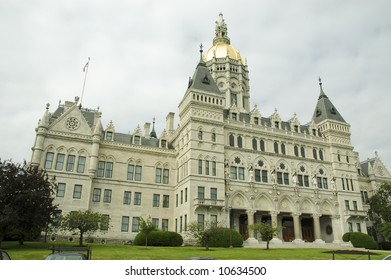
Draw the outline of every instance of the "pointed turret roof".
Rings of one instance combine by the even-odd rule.
[[[316,107],[316,108],[313,115],[313,119],[316,124],[317,124],[325,120],[333,120],[346,123],[344,119],[332,103],[324,92],[322,87],[322,83],[320,78],[319,77],[320,93]]]
[[[202,43],[200,46],[200,60],[197,66],[192,78],[190,79],[188,88],[191,90],[197,90],[209,92],[221,95],[223,94],[219,89],[213,78],[210,73],[210,72],[202,58]]]

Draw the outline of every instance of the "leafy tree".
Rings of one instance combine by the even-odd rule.
[[[201,224],[197,222],[194,222],[187,225],[187,230],[186,235],[196,240],[199,245],[204,246],[206,250],[209,250],[209,242],[211,238],[215,233],[216,228],[218,228],[220,224],[216,223],[209,223]]]
[[[50,180],[46,172],[38,167],[28,165],[25,161],[23,164],[16,164],[10,161],[0,161],[0,242],[7,235],[18,239],[21,245],[26,238],[36,237],[45,230],[48,224],[59,215],[61,211],[58,206],[53,204],[54,198],[53,196],[55,188],[54,182]]]
[[[391,183],[383,183],[375,193],[369,200],[370,208],[368,213],[371,220],[373,221],[376,232],[382,233],[384,227],[386,229],[388,228],[387,223],[391,223]]]
[[[281,229],[281,227],[274,227],[270,224],[268,223],[260,222],[253,225],[250,225],[250,230],[253,230],[261,234],[263,241],[264,239],[267,243],[267,245],[266,249],[268,250],[269,248],[269,244],[272,239],[273,238],[275,233],[279,232]]]
[[[83,211],[79,210],[80,211],[73,211],[69,213],[62,217],[61,222],[61,228],[65,230],[79,234],[79,247],[83,246],[83,238],[85,233],[92,233],[102,228],[107,228],[109,224],[109,220],[108,217],[100,213],[91,211],[92,210],[87,210]]]
[[[149,218],[146,220],[145,220],[141,217],[137,218],[139,219],[139,224],[140,232],[144,234],[145,238],[145,246],[148,246],[148,236],[152,231],[156,230],[156,227],[152,222],[150,215]]]
[[[391,240],[391,222],[385,222],[381,227],[380,231],[387,240]]]

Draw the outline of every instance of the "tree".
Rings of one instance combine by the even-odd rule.
[[[144,234],[145,238],[145,246],[148,246],[148,236],[152,231],[156,230],[156,226],[152,223],[150,215],[149,218],[146,220],[145,220],[141,217],[137,218],[139,219],[139,224],[140,232]]]
[[[47,225],[54,219],[60,215],[61,211],[58,206],[53,204],[55,187],[54,182],[50,180],[48,175],[45,171],[34,166],[30,166],[25,162],[22,164],[16,164],[10,161],[0,161],[0,242],[6,236],[11,236],[18,239],[21,245],[26,238],[32,238],[37,236],[46,229]]]
[[[256,232],[260,233],[262,237],[262,239],[266,241],[267,243],[267,248],[266,246],[267,251],[269,248],[269,244],[272,239],[273,238],[275,233],[279,232],[281,229],[281,227],[274,227],[270,224],[268,223],[260,222],[249,226],[250,228],[250,230],[254,230]]]
[[[386,239],[390,241],[391,239],[391,222],[385,222],[381,227],[380,232],[382,233],[385,238]]]
[[[391,223],[391,183],[383,183],[379,188],[369,200],[370,209],[368,213],[370,218],[373,222],[375,231],[378,233],[382,233],[382,231],[387,232],[387,227],[388,229],[387,223]],[[383,236],[388,238],[385,235]]]
[[[201,224],[197,222],[194,222],[187,225],[187,230],[186,234],[190,237],[196,240],[199,245],[204,246],[207,251],[209,248],[209,242],[211,238],[215,232],[215,229],[219,227],[217,223],[209,223]]]
[[[71,232],[79,233],[79,247],[83,246],[83,238],[85,233],[93,233],[102,228],[107,228],[109,224],[109,219],[106,215],[88,210],[83,211],[79,210],[80,211],[73,211],[69,213],[62,217],[61,222],[61,227],[63,230],[67,230]]]

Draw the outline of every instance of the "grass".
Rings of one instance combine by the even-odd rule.
[[[264,249],[248,248],[213,248],[206,250],[202,247],[151,247],[127,245],[115,244],[98,244],[92,243],[87,245],[92,248],[92,260],[182,260],[192,257],[209,257],[221,260],[332,260],[332,255],[328,249],[320,249],[316,248],[306,249],[273,249],[268,250]],[[51,246],[76,246],[76,243],[65,243],[51,242],[47,243],[37,242],[25,242],[25,245],[20,245],[16,242],[2,242],[2,248],[7,250],[13,260],[42,260],[51,252],[48,248]],[[368,260],[368,255],[339,254],[334,256],[338,260]],[[371,259],[376,260],[382,259],[391,252],[387,251],[371,251],[375,255],[371,255]]]

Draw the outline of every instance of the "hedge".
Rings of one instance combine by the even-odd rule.
[[[347,242],[350,241],[354,247],[359,248],[373,249],[377,249],[377,243],[372,237],[367,234],[359,232],[348,232],[343,235],[343,241]]]
[[[208,247],[230,247],[232,240],[232,246],[235,247],[241,247],[243,243],[243,238],[239,232],[235,230],[227,228],[220,227],[214,228],[213,228],[206,232],[209,237]],[[203,240],[205,246],[205,239]]]
[[[178,233],[169,231],[152,231],[148,236],[148,246],[169,246],[171,247],[180,246],[183,244],[183,240],[182,236]],[[134,245],[145,245],[145,239],[146,241],[145,234],[141,232],[136,235],[136,236],[133,242]]]

